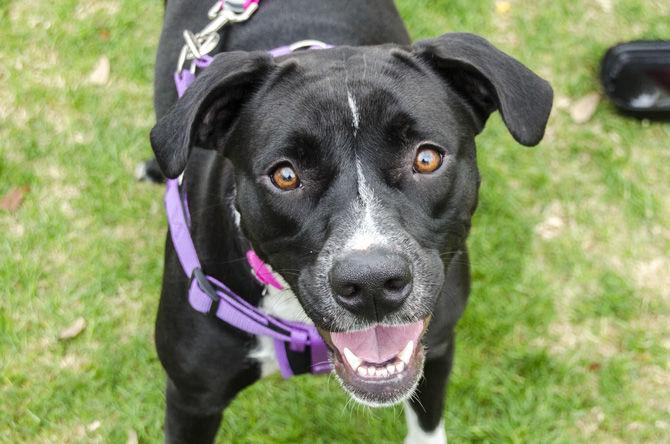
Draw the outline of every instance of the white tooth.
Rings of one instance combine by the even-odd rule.
[[[345,347],[343,350],[343,352],[348,362],[353,370],[356,371],[362,363],[363,361],[359,358],[349,349]]]
[[[402,361],[407,365],[409,365],[410,360],[413,353],[414,345],[414,343],[411,339],[407,344],[405,348],[398,354],[398,358]]]
[[[386,368],[385,367],[380,370],[377,371],[377,375],[383,377],[388,377],[388,372]]]
[[[400,362],[396,364],[395,365],[397,373],[402,373],[405,367],[405,363],[401,361],[402,362]]]
[[[357,370],[358,374],[362,377],[366,377],[367,375],[367,370],[365,366],[359,366]]]
[[[368,376],[374,376],[375,372],[375,368],[373,366],[369,366],[367,369],[367,372]]]
[[[393,375],[395,373],[396,369],[395,365],[393,364],[387,364],[386,368],[389,375]]]

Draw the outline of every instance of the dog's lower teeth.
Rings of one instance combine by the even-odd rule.
[[[352,368],[360,377],[367,378],[386,378],[390,376],[402,373],[405,370],[406,366],[404,362],[396,358],[396,360],[392,362],[384,364],[359,364],[356,368]]]
[[[409,364],[412,355],[414,351],[414,341],[409,341],[405,347],[396,357],[393,361],[379,364],[371,363],[364,363],[364,361],[353,353],[350,349],[345,347],[342,352],[344,359],[355,373],[364,378],[386,378],[393,375],[402,373]]]
[[[403,349],[392,360],[381,363],[368,363],[364,361],[348,348],[344,347],[341,352],[342,361],[347,363],[353,372],[358,374],[361,378],[374,379],[388,378],[391,376],[400,374],[408,367],[415,350],[415,344],[413,340],[410,340]]]

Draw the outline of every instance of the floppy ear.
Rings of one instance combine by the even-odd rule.
[[[536,145],[542,139],[552,105],[553,91],[549,84],[520,63],[491,45],[488,41],[476,35],[465,33],[449,33],[437,38],[417,42],[413,47],[414,53],[429,63],[456,92],[464,98],[470,107],[478,132],[482,130],[489,115],[497,109],[511,134],[520,143],[527,146]]]
[[[255,86],[261,82],[273,65],[271,57],[264,52],[244,52],[239,51],[219,54],[169,110],[156,124],[150,134],[150,141],[157,160],[164,174],[169,178],[175,178],[184,170],[192,147],[196,146],[207,149],[215,149],[220,148],[236,123],[240,108],[253,91]]]

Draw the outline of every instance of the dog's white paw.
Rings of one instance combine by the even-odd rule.
[[[447,438],[443,419],[434,431],[427,432],[422,429],[419,424],[417,415],[409,405],[406,402],[404,410],[407,422],[407,426],[408,432],[404,441],[404,444],[447,444]]]

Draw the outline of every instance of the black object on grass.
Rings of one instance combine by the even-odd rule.
[[[609,49],[603,58],[601,64],[601,79],[605,93],[612,102],[623,112],[641,118],[664,119],[670,119],[670,41],[634,41],[617,45]]]

